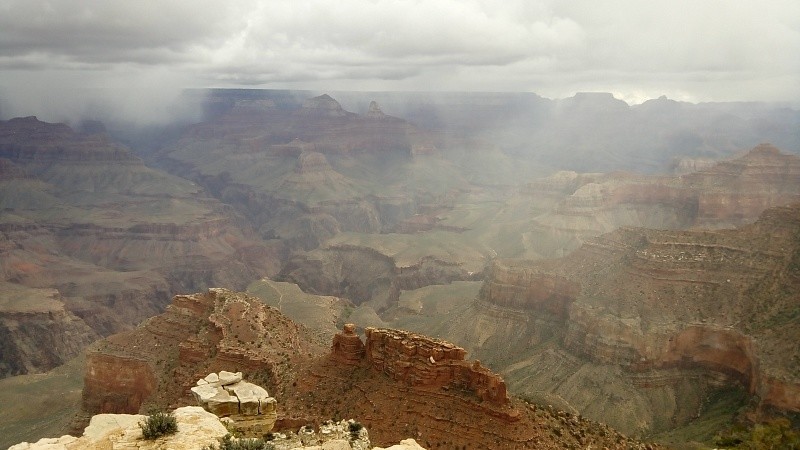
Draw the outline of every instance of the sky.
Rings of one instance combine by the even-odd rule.
[[[154,120],[181,113],[172,102],[182,88],[227,87],[325,90],[408,91],[510,91],[533,92],[549,98],[563,98],[584,91],[607,91],[632,104],[663,95],[683,101],[777,101],[800,105],[800,0],[482,0],[235,0],[0,0],[0,116],[89,114],[112,104],[129,115]]]

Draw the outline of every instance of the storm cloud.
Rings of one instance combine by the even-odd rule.
[[[800,99],[800,3],[795,0],[636,1],[632,0],[588,1],[343,0],[235,1],[154,1],[0,0],[0,111],[2,115],[74,109],[78,97],[87,98],[86,92],[114,91],[113,99],[98,95],[95,104],[82,103],[84,109],[123,98],[130,115],[174,113],[164,106],[183,87],[237,87],[302,88],[318,90],[419,90],[530,91],[554,98],[589,90],[609,91],[631,103],[662,95],[689,101],[765,100],[797,103]]]

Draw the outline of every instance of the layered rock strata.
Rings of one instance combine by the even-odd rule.
[[[332,358],[344,364],[351,365],[356,365],[360,363],[364,357],[365,349],[363,342],[355,332],[355,324],[348,323],[344,325],[342,332],[334,335],[331,352]]]
[[[96,333],[65,307],[63,298],[57,290],[28,288],[17,284],[0,282],[0,375],[9,376],[35,372],[43,368],[54,367],[76,356],[90,343],[98,337]]]
[[[387,375],[397,381],[413,387],[446,388],[462,389],[472,393],[483,402],[496,407],[505,407],[509,405],[509,399],[504,381],[500,377],[481,365],[479,361],[466,361],[466,350],[450,343],[425,336],[401,330],[371,328],[365,328],[366,343],[362,343],[360,338],[354,332],[355,324],[346,324],[341,332],[334,337],[331,353],[332,360],[349,365],[357,365],[363,360],[376,371]],[[512,420],[516,414],[513,410],[506,415]]]
[[[572,172],[559,172],[547,178],[530,183],[521,191],[524,196],[530,196],[543,213],[533,218],[533,229],[541,242],[532,244],[539,253],[546,256],[561,256],[560,252],[572,250],[592,237],[626,226],[632,226],[662,229],[709,229],[730,228],[751,223],[766,209],[776,206],[783,206],[800,201],[800,157],[784,153],[770,144],[760,144],[739,157],[704,166],[699,171],[679,176],[646,176],[627,173],[583,174]]]
[[[279,250],[263,243],[242,219],[218,201],[205,195],[197,184],[148,167],[128,149],[101,133],[88,133],[103,127],[86,127],[87,132],[76,132],[66,125],[48,123],[29,117],[0,122],[0,207],[4,212],[0,217],[0,298],[15,298],[11,307],[0,306],[0,331],[7,335],[0,376],[47,370],[71,358],[94,339],[131,328],[148,317],[162,312],[173,291],[194,290],[217,284],[242,288],[251,280],[276,270]],[[61,302],[63,311],[52,310],[53,315],[45,320],[53,325],[37,339],[28,330],[41,327],[41,315],[18,313],[24,309],[36,310],[53,303],[35,295],[16,296],[15,291],[52,289]]]
[[[497,335],[488,339],[500,348],[483,348],[481,354],[495,353],[492,362],[506,368],[517,389],[524,388],[515,377],[538,377],[539,371],[527,364],[547,364],[559,358],[565,366],[581,367],[581,360],[612,370],[621,369],[626,402],[664,402],[657,396],[684,394],[701,397],[722,386],[740,386],[753,400],[758,410],[800,411],[800,355],[797,293],[800,288],[800,206],[768,209],[756,223],[734,230],[691,232],[625,228],[593,240],[566,258],[540,262],[496,261],[476,307],[498,317],[498,322],[518,323],[519,331],[511,338],[498,324]],[[687,420],[678,405],[695,403],[702,413],[703,404],[694,398],[675,398],[676,406],[662,409],[676,415],[671,418],[656,415],[640,426],[639,432]],[[477,330],[462,338],[472,347],[479,337],[485,342],[491,330]],[[562,391],[554,384],[552,394],[577,399],[576,391]],[[456,325],[451,332],[463,333],[464,325]],[[574,389],[577,379],[563,385]],[[589,379],[579,382],[591,386]]]

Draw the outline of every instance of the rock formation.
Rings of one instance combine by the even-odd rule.
[[[354,324],[345,324],[341,333],[336,334],[333,339],[331,355],[336,361],[349,365],[356,365],[360,364],[364,356],[364,344],[356,333]]]
[[[504,380],[481,365],[479,361],[465,361],[466,351],[450,343],[399,330],[367,328],[365,332],[366,336],[366,359],[373,369],[386,374],[398,381],[414,386],[422,386],[440,388],[457,388],[472,392],[483,402],[500,407],[507,406],[509,401]],[[517,414],[512,410],[507,417],[515,421]]]
[[[152,450],[168,448],[174,450],[195,450],[216,442],[229,432],[215,415],[195,406],[177,408],[174,413],[179,430],[174,434],[151,441],[144,440],[139,424],[147,418],[143,415],[127,414],[103,414],[95,415],[80,437],[66,436],[59,438],[44,438],[35,443],[23,443],[12,446],[13,450],[97,450],[113,448],[131,448]]]
[[[449,389],[462,389],[472,393],[483,402],[498,407],[504,407],[510,405],[504,381],[500,377],[481,365],[479,361],[465,361],[466,351],[448,342],[438,340],[401,330],[365,328],[366,344],[354,333],[355,325],[346,323],[342,332],[334,337],[331,356],[335,360],[346,365],[357,365],[363,360],[377,372],[386,374],[395,380],[413,387],[427,387]],[[506,416],[510,420],[516,420],[517,412],[509,411]]]
[[[709,231],[665,231],[625,228],[593,240],[563,259],[537,262],[496,261],[473,312],[476,316],[453,323],[447,334],[502,369],[512,388],[533,396],[558,397],[561,404],[631,432],[653,432],[670,428],[692,419],[685,407],[692,405],[694,417],[704,411],[703,400],[720,387],[739,387],[751,397],[756,410],[800,411],[800,325],[797,321],[798,258],[800,254],[800,205],[768,209],[756,223],[733,230]],[[597,407],[610,399],[636,404],[633,417],[609,405]],[[488,328],[468,330],[477,323],[486,323],[488,315],[495,322]],[[604,387],[591,379],[614,378]],[[664,398],[669,398],[670,406],[664,406]]]
[[[34,443],[22,443],[11,446],[9,450],[103,450],[113,448],[132,448],[144,450],[166,449],[173,450],[196,450],[217,445],[230,432],[218,417],[198,407],[187,406],[176,409],[173,413],[177,423],[177,432],[152,440],[144,440],[139,425],[148,417],[143,415],[113,414],[103,414],[95,415],[80,437],[66,435],[59,438],[44,438]],[[380,450],[426,450],[413,439],[406,439],[386,449],[371,446],[367,430],[362,427],[355,431],[352,425],[355,421],[343,421],[334,423],[328,422],[320,426],[319,431],[305,426],[295,433],[278,433],[271,436],[270,443],[275,450]]]
[[[140,328],[97,342],[88,353],[84,392],[84,410],[89,413],[113,410],[135,412],[151,406],[172,407],[195,403],[191,389],[199,393],[210,386],[207,405],[223,414],[241,411],[241,401],[216,402],[221,397],[231,400],[228,390],[223,396],[215,383],[235,382],[241,376],[235,372],[207,374],[232,367],[245,377],[268,389],[278,400],[274,435],[308,424],[323,424],[331,418],[358,417],[370,430],[370,441],[384,446],[412,436],[425,447],[562,448],[567,445],[593,444],[611,448],[646,447],[600,425],[547,408],[541,408],[507,397],[503,380],[478,363],[464,360],[464,350],[443,341],[396,330],[369,329],[365,350],[351,325],[333,339],[332,352],[326,355],[309,333],[254,297],[214,288],[205,294],[176,296],[166,312],[145,322]],[[299,432],[300,438],[317,439],[319,434]],[[203,378],[208,384],[198,387],[196,379]],[[256,435],[258,427],[253,427],[244,433]],[[231,414],[235,425],[242,415]]]
[[[41,368],[54,367],[78,355],[83,348],[99,337],[86,324],[66,308],[61,294],[56,289],[43,289],[29,288],[13,283],[0,282],[0,374],[7,376],[38,372]]]
[[[227,417],[229,421],[229,427],[235,429],[238,436],[258,437],[272,430],[277,418],[276,399],[269,396],[268,392],[262,387],[242,380],[242,372],[233,373],[226,371],[221,371],[217,373],[212,373],[203,378],[199,379],[191,391],[200,406],[219,417]]]
[[[176,296],[165,312],[146,321],[137,329],[110,337],[93,345],[87,353],[83,408],[85,413],[136,413],[146,404],[170,405],[191,403],[191,388],[197,386],[196,381],[211,372],[233,368],[274,392],[290,381],[296,362],[323,350],[312,334],[256,298],[222,289],[212,289],[204,294]]]
[[[366,115],[367,117],[375,119],[381,119],[386,117],[386,116],[381,109],[377,102],[371,101],[369,105],[368,111]]]
[[[299,114],[312,116],[337,117],[343,117],[348,115],[337,101],[327,94],[324,94],[304,101]]]

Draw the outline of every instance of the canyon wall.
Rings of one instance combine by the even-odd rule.
[[[83,348],[99,336],[77,317],[65,308],[63,299],[57,290],[29,288],[10,283],[0,282],[0,350],[0,377],[18,375],[37,371],[46,368],[54,367],[79,355]]]
[[[543,208],[543,213],[533,218],[531,226],[541,241],[530,244],[542,255],[547,257],[562,256],[595,236],[612,231],[620,227],[631,226],[661,229],[710,229],[731,228],[751,223],[766,209],[800,201],[800,157],[784,153],[770,144],[760,144],[741,156],[703,167],[698,171],[679,176],[645,176],[626,173],[584,174],[561,172],[528,184],[520,193]]]
[[[0,375],[44,371],[63,363],[94,339],[131,328],[163,310],[173,292],[223,285],[243,289],[251,280],[277,272],[282,251],[281,244],[265,244],[239,215],[218,201],[205,195],[195,183],[149,168],[126,148],[102,133],[76,132],[66,125],[41,122],[34,117],[0,121],[0,207],[4,212],[0,217],[0,297],[16,297],[15,306],[5,309],[0,303],[0,316],[5,318],[8,341],[17,343],[3,354],[2,364],[15,369],[0,370]],[[56,289],[63,311],[53,311],[45,321],[53,325],[40,335],[65,345],[49,345],[32,341],[30,330],[42,327],[42,315],[19,314],[22,298],[34,309],[47,302],[33,296],[16,296],[15,289]],[[77,327],[89,327],[80,332]]]
[[[321,295],[330,295],[347,298],[356,305],[367,304],[380,313],[396,304],[401,290],[410,290],[434,284],[445,284],[459,280],[466,280],[472,277],[461,265],[425,256],[415,263],[407,266],[398,266],[394,258],[385,255],[369,247],[350,245],[329,245],[329,246],[296,256],[288,261],[278,279],[298,284],[305,291]]]
[[[486,401],[495,406],[506,406],[509,402],[505,384],[501,378],[483,366],[477,361],[465,361],[466,352],[453,344],[400,330],[366,328],[365,358],[374,370],[384,373],[397,380],[413,386],[460,388],[473,392],[481,401]]]
[[[800,412],[800,378],[798,333],[796,293],[800,283],[800,232],[800,206],[767,209],[756,223],[733,230],[709,231],[666,231],[626,228],[598,237],[563,259],[532,262],[499,260],[494,263],[479,300],[469,312],[474,330],[466,319],[450,326],[446,336],[455,339],[502,371],[513,388],[534,396],[558,397],[592,417],[594,407],[584,402],[593,395],[587,389],[608,389],[612,400],[631,402],[642,408],[639,425],[634,417],[606,419],[629,432],[654,432],[691,419],[677,402],[696,405],[695,414],[704,412],[701,399],[716,389],[738,387],[757,402],[758,411],[767,408]],[[543,368],[561,364],[566,369],[561,387],[542,378]],[[595,386],[588,377],[612,377],[617,377],[605,388]],[[523,379],[541,379],[538,390]],[[662,403],[672,395],[671,407]],[[552,367],[554,374],[563,369]]]

